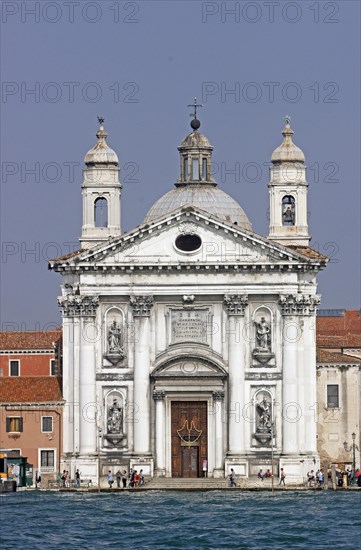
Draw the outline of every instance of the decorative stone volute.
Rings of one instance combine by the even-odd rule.
[[[244,315],[246,306],[248,305],[248,295],[224,295],[224,303],[227,309],[228,315]]]
[[[99,302],[99,296],[78,295],[74,295],[70,294],[69,295],[58,298],[58,304],[61,310],[63,317],[95,316],[96,312]]]
[[[130,303],[133,309],[133,317],[145,316],[149,316],[151,308],[153,305],[153,296],[134,296],[130,298]]]
[[[153,393],[153,399],[156,401],[163,401],[165,397],[165,391],[163,390],[154,390]]]
[[[320,295],[311,295],[297,294],[293,295],[289,294],[290,295],[280,295],[279,300],[279,304],[283,315],[311,315],[315,313],[317,306],[320,302]]]

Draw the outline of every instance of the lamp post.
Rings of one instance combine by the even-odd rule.
[[[352,444],[349,448],[346,441],[343,443],[345,451],[349,453],[352,449],[353,455],[352,469],[353,471],[352,484],[355,484],[356,480],[355,472],[356,468],[356,461],[355,454],[356,450],[359,451],[359,447],[356,445],[355,441],[356,437],[356,433],[354,432],[351,434],[352,438]]]
[[[98,428],[98,455],[97,459],[98,469],[98,492],[100,492],[100,480],[101,476],[100,457],[100,450],[102,433],[102,429],[100,428]]]
[[[273,440],[274,434],[274,422],[271,422],[271,476],[272,494],[274,490],[274,479],[273,470],[274,452]]]
[[[96,441],[97,445],[97,463],[98,483],[98,492],[100,492],[100,475],[101,471],[100,464],[100,449],[101,445],[102,429],[99,424],[98,421],[98,412],[96,409],[95,414],[95,423],[97,431]]]

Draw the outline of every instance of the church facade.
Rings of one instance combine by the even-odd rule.
[[[50,261],[50,267],[62,275],[60,306],[63,317],[63,377],[64,401],[62,467],[72,472],[79,467],[83,477],[94,479],[120,468],[142,468],[145,475],[175,477],[225,477],[232,467],[238,476],[249,477],[262,468],[285,469],[290,482],[303,480],[304,473],[318,464],[316,433],[316,309],[319,302],[316,279],[318,271],[326,266],[327,258],[310,248],[307,219],[307,185],[304,153],[293,143],[293,131],[287,118],[282,142],[272,155],[270,171],[270,228],[268,238],[256,234],[240,205],[218,187],[211,175],[212,146],[199,130],[200,124],[195,112],[191,132],[179,146],[180,176],[174,187],[152,206],[143,222],[130,232],[122,233],[120,219],[121,188],[118,157],[106,142],[107,135],[101,118],[95,146],[86,154],[83,187],[83,221],[80,251]]]

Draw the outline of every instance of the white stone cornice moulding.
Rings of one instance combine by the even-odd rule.
[[[1,403],[0,407],[5,409],[7,411],[14,410],[18,410],[31,408],[38,409],[52,409],[65,406],[66,402],[64,401],[56,402],[39,402],[41,403],[33,402],[14,403],[10,402],[9,403],[3,402]]]
[[[130,304],[133,309],[133,317],[149,317],[150,315],[151,308],[153,305],[153,296],[132,296],[130,299]]]
[[[320,295],[292,294],[286,295],[279,295],[279,304],[281,308],[281,313],[286,316],[289,315],[314,315],[316,311],[317,306],[320,302]]]
[[[192,263],[186,262],[173,262],[165,263],[162,265],[158,263],[126,265],[122,264],[107,265],[101,266],[90,264],[59,266],[55,269],[58,272],[74,273],[98,271],[106,273],[119,272],[131,273],[135,271],[140,271],[147,272],[151,271],[158,272],[176,271],[209,272],[240,272],[245,271],[261,273],[266,273],[279,271],[312,272],[317,273],[322,267],[319,263],[305,264],[301,264],[298,262],[273,262],[259,264],[230,263],[231,264],[217,263],[208,263],[202,262]]]
[[[248,304],[248,295],[244,294],[245,295],[224,295],[224,303],[227,310],[228,316],[235,315],[245,315],[245,309]]]
[[[84,317],[88,316],[93,317],[96,315],[96,311],[99,304],[99,296],[79,295],[68,295],[63,297],[58,298],[58,304],[61,310],[63,317]]]

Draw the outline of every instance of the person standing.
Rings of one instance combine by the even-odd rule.
[[[279,483],[277,484],[282,485],[282,483],[285,487],[285,479],[286,475],[283,468],[281,468],[280,473]]]
[[[229,483],[230,487],[236,487],[236,475],[233,468],[231,468],[231,472],[229,476]]]
[[[109,469],[108,476],[108,480],[109,488],[111,489],[114,482],[113,475],[111,471]]]
[[[320,470],[318,474],[318,478],[317,480],[319,484],[320,487],[322,487],[324,482],[324,478],[322,470]]]
[[[121,472],[120,471],[119,469],[116,473],[116,476],[117,488],[120,488],[120,484],[122,476]]]
[[[127,474],[126,470],[124,470],[122,476],[122,482],[123,488],[126,488],[127,480]]]
[[[134,478],[135,472],[131,467],[129,474],[129,487],[133,488],[134,486]]]
[[[79,489],[80,487],[80,473],[78,469],[77,469],[75,473],[76,488]]]
[[[41,488],[41,473],[39,470],[36,474],[35,482],[36,488]]]
[[[137,471],[138,470],[134,470],[134,476],[133,487],[138,487],[139,481],[139,475]]]

